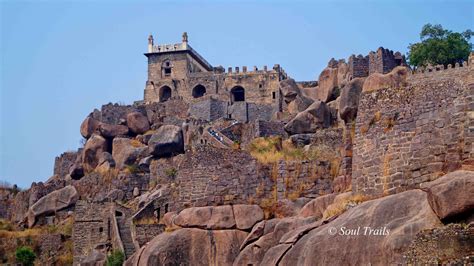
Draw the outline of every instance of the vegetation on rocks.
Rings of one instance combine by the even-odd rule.
[[[36,255],[30,247],[26,247],[25,246],[18,248],[15,253],[16,260],[25,266],[30,266],[34,265],[34,262],[36,258]]]
[[[122,266],[125,259],[125,256],[123,252],[118,250],[114,250],[107,258],[106,265],[109,266]]]

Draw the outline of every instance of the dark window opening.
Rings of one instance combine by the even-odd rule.
[[[234,87],[231,91],[231,101],[234,102],[245,101],[245,91],[243,87],[237,86],[238,87]]]
[[[232,114],[228,114],[228,118],[231,119],[232,119]]]
[[[103,231],[103,227],[100,227],[99,230],[100,233],[104,232]]]
[[[122,217],[123,215],[123,213],[119,211],[115,211],[115,216],[118,217]]]
[[[161,88],[159,94],[159,100],[160,102],[164,102],[170,99],[172,94],[171,92],[171,88],[167,86],[165,86]]]
[[[164,72],[165,76],[170,76],[171,74],[171,68],[164,68]]]
[[[201,85],[197,85],[197,86],[193,88],[192,95],[194,98],[198,98],[204,96],[205,92],[206,94],[206,89],[205,87]]]
[[[275,99],[276,99],[276,92],[272,92],[272,98]]]
[[[159,207],[155,209],[155,216],[156,218],[160,218],[161,214],[161,211]]]
[[[262,88],[264,86],[261,84],[259,84],[259,88]]]
[[[165,204],[165,212],[166,214],[169,210],[168,207],[169,209],[169,205],[167,204]]]

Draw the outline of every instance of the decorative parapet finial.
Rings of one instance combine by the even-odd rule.
[[[153,48],[154,42],[153,36],[151,33],[148,38],[148,53],[152,53],[153,52]]]
[[[183,32],[182,37],[182,41],[183,43],[187,43],[188,41],[188,36],[187,32]]]

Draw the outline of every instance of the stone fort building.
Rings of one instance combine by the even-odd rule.
[[[182,36],[182,43],[155,45],[153,35],[148,36],[148,51],[144,54],[148,59],[148,74],[144,94],[145,103],[158,102],[165,102],[171,99],[180,99],[190,104],[189,115],[196,118],[211,121],[223,117],[246,122],[254,120],[270,120],[276,112],[281,112],[283,103],[279,88],[280,81],[290,78],[277,63],[270,69],[266,66],[259,70],[255,65],[252,70],[245,67],[230,67],[226,70],[221,66],[214,67],[189,45],[186,31]],[[396,66],[405,65],[405,58],[398,52],[394,53],[388,49],[380,48],[375,52],[371,52],[366,56],[351,56],[347,62],[351,78],[366,77],[373,73],[388,73]],[[299,86],[305,87],[317,86],[317,81],[312,82],[297,82]],[[337,61],[332,58],[327,67],[335,67],[344,60]]]

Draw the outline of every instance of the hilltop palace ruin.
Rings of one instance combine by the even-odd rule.
[[[258,119],[270,121],[272,114],[282,112],[283,106],[279,85],[281,81],[287,79],[288,75],[280,65],[276,64],[270,69],[265,65],[261,70],[255,66],[250,70],[246,66],[240,67],[228,67],[227,71],[221,66],[214,67],[189,45],[187,32],[183,32],[181,43],[171,44],[155,45],[153,35],[148,36],[148,51],[144,54],[148,59],[148,79],[145,86],[144,99],[145,103],[156,102],[165,102],[172,98],[182,99],[191,104],[189,112],[191,116],[209,121],[224,117],[246,122]],[[360,77],[366,77],[373,73],[387,73],[397,66],[406,65],[405,59],[399,51],[395,53],[387,49],[379,48],[376,52],[372,52],[365,56],[350,56],[348,63],[350,79]],[[298,82],[298,86],[302,88],[316,87],[317,82]],[[328,67],[335,67],[344,60],[337,61],[333,59],[328,63]]]

